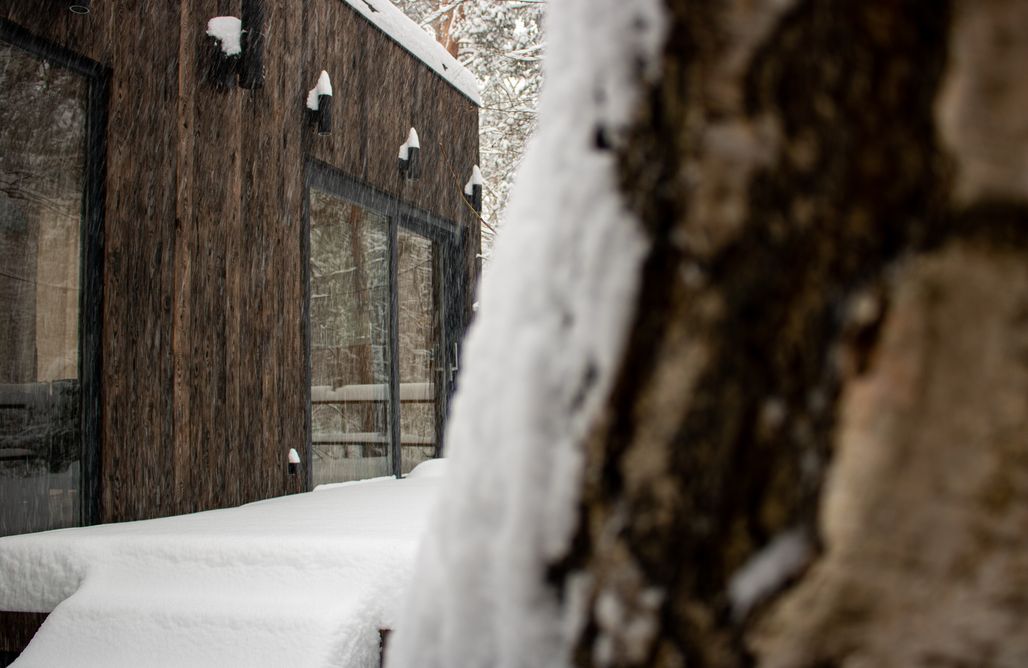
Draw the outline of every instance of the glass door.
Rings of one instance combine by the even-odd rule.
[[[390,250],[388,217],[318,189],[312,189],[310,196],[310,319],[311,431],[313,483],[318,484],[390,475],[393,470],[389,402],[391,369],[390,322]]]
[[[0,22],[0,317],[0,536],[65,527],[90,521],[95,495],[90,457],[95,457],[95,437],[99,408],[96,396],[99,288],[98,244],[99,218],[98,178],[100,153],[96,108],[101,96],[96,79],[73,57],[41,44]]]
[[[307,214],[308,329],[310,377],[310,482],[315,485],[407,473],[423,461],[439,455],[446,405],[452,381],[454,327],[447,327],[448,315],[457,309],[447,298],[459,292],[452,283],[458,236],[454,225],[429,217],[318,164],[310,166]]]
[[[399,379],[401,474],[409,473],[417,464],[435,457],[441,434],[441,404],[437,391],[440,381],[442,310],[440,301],[438,256],[434,241],[411,230],[399,227],[397,239],[398,364]]]

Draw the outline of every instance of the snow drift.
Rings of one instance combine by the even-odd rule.
[[[411,575],[416,550],[445,462],[436,461],[403,480],[380,479],[250,504],[242,507],[153,520],[0,538],[0,610],[52,612],[15,665],[21,668],[148,666],[280,668],[284,666],[368,668],[378,666],[379,629],[392,627]]]

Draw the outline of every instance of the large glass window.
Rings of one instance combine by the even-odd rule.
[[[77,525],[82,519],[84,432],[83,424],[82,321],[83,232],[90,206],[88,174],[91,163],[89,133],[91,79],[84,74],[6,39],[6,33],[0,33],[0,536]]]
[[[435,389],[438,378],[437,362],[440,355],[440,308],[438,302],[437,279],[439,275],[433,241],[401,227],[398,231],[397,246],[397,283],[399,354],[401,472],[407,473],[420,463],[435,456],[437,439],[437,416],[438,408]]]
[[[438,455],[455,345],[447,339],[446,316],[456,310],[443,297],[458,290],[445,290],[445,264],[455,258],[457,235],[453,225],[431,221],[388,198],[325,169],[315,169],[309,193],[309,239],[308,276],[311,407],[311,480],[314,485],[410,472],[415,465]]]
[[[392,472],[389,410],[390,344],[389,219],[370,210],[316,189],[310,194],[310,250],[311,424],[315,484],[388,475]]]

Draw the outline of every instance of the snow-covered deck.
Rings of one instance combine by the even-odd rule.
[[[439,460],[423,463],[405,480],[383,479],[345,484],[229,509],[137,522],[0,538],[0,610],[52,613],[16,664],[20,668],[64,666],[363,666],[378,665],[378,628],[392,628],[413,569],[416,550],[446,462]]]

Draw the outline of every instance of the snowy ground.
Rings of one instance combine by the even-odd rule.
[[[269,500],[231,509],[139,522],[0,538],[0,610],[52,612],[16,665],[20,668],[66,666],[216,666],[279,667],[377,666],[379,628],[392,628],[413,569],[416,550],[446,462],[436,460],[421,465],[404,481],[388,478],[321,488],[311,493]]]

